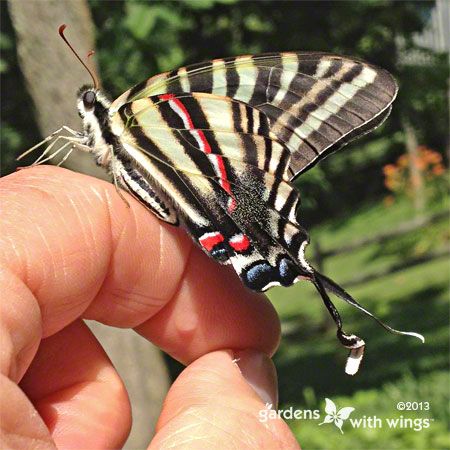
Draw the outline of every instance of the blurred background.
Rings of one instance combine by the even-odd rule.
[[[364,305],[395,328],[418,331],[426,336],[425,346],[410,338],[390,335],[365,316],[338,303],[348,331],[356,333],[368,343],[366,358],[359,374],[352,378],[344,375],[345,353],[335,340],[335,328],[313,287],[306,283],[268,292],[281,316],[283,338],[275,359],[279,375],[281,408],[323,409],[325,397],[330,397],[340,406],[354,406],[359,416],[398,417],[434,417],[428,429],[354,429],[344,425],[345,435],[329,425],[318,428],[314,420],[293,420],[288,422],[304,449],[449,449],[449,249],[450,233],[448,225],[449,95],[449,2],[371,0],[347,2],[201,0],[180,2],[158,1],[147,2],[83,0],[61,1],[36,1],[12,0],[1,3],[1,168],[3,176],[17,169],[15,157],[63,124],[81,129],[75,106],[75,91],[90,78],[59,38],[56,30],[61,23],[69,24],[66,34],[82,56],[93,48],[103,88],[113,98],[153,74],[207,59],[250,53],[293,50],[333,52],[358,57],[385,68],[394,74],[401,88],[392,113],[383,126],[322,162],[297,180],[302,197],[301,223],[312,232],[308,258],[348,290]],[[135,424],[126,448],[144,448],[149,440],[165,391],[182,368],[133,333],[92,325],[130,388]],[[74,153],[65,166],[104,178],[89,159]],[[395,406],[398,401],[429,401],[431,412],[397,412]]]

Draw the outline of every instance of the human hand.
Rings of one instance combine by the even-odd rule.
[[[279,321],[271,304],[263,297],[245,289],[232,271],[218,265],[197,249],[183,232],[159,221],[128,195],[129,208],[108,183],[58,168],[44,166],[18,172],[0,180],[0,200],[2,219],[0,227],[0,272],[2,299],[0,304],[1,368],[0,448],[118,448],[125,442],[131,422],[130,406],[122,381],[98,342],[81,319],[94,319],[111,326],[130,327],[188,366],[171,388],[165,401],[150,448],[299,448],[286,423],[277,418],[261,423],[258,414],[267,402],[276,405],[276,374],[270,359],[279,341]]]

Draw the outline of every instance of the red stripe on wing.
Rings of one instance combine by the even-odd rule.
[[[163,94],[159,96],[159,98],[173,104],[172,108],[181,118],[186,128],[190,130],[194,137],[198,137],[197,141],[200,140],[202,150],[207,154],[211,154],[212,150],[208,141],[203,131],[195,129],[191,116],[183,103],[173,94]],[[221,186],[230,196],[228,203],[228,209],[231,213],[236,207],[236,201],[232,193],[230,183],[229,183],[225,166],[223,159],[221,155],[212,155],[216,163]]]
[[[200,237],[199,239],[199,243],[209,252],[217,245],[222,242],[224,241],[224,239],[223,235],[219,232],[214,232],[210,233],[207,233]]]
[[[238,252],[242,252],[247,250],[250,246],[250,242],[248,238],[245,234],[240,234],[233,236],[229,241],[230,246],[236,251]]]

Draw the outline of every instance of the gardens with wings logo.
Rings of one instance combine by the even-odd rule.
[[[325,398],[326,403],[325,408],[326,415],[323,421],[318,425],[329,424],[333,423],[340,431],[343,435],[342,427],[345,421],[349,418],[350,414],[356,409],[352,407],[345,407],[338,409],[335,403],[329,398]]]
[[[380,417],[376,415],[368,415],[364,414],[356,417],[350,415],[355,411],[354,407],[346,406],[339,408],[330,398],[325,398],[325,407],[323,412],[318,409],[296,409],[291,406],[286,409],[274,409],[272,404],[266,403],[265,408],[259,411],[259,420],[264,423],[271,419],[281,418],[285,420],[307,420],[320,421],[319,426],[328,424],[333,425],[344,435],[343,427],[348,419],[348,427],[352,428],[373,429],[387,428],[394,429],[410,429],[415,432],[419,432],[430,427],[435,418],[430,417],[431,407],[429,401],[401,401],[396,403],[395,410],[391,416],[387,417]]]

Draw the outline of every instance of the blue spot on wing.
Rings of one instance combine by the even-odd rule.
[[[283,278],[287,276],[289,272],[289,261],[286,259],[282,259],[279,265],[279,271],[282,278],[283,276]]]
[[[254,263],[249,267],[245,268],[241,274],[241,276],[245,284],[252,290],[261,291],[266,289],[268,284],[273,282],[277,282],[284,286],[288,286],[292,285],[299,274],[299,268],[290,260],[286,258],[282,258],[279,262],[277,266],[273,267],[266,260],[261,260]]]
[[[299,273],[298,269],[291,260],[284,258],[280,261],[279,266],[279,272],[281,279],[280,281],[282,285],[288,286],[292,284],[295,280]]]
[[[266,279],[266,277],[270,277],[273,271],[273,269],[267,262],[263,261],[254,266],[247,270],[247,278],[250,283],[259,283],[262,279]]]

